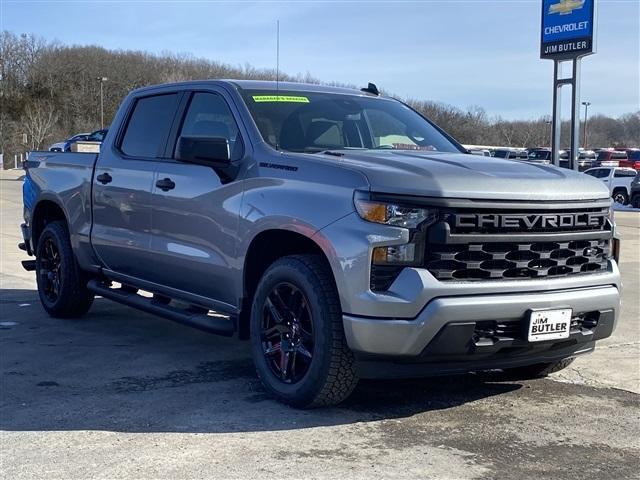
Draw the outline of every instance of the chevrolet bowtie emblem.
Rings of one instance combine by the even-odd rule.
[[[549,14],[555,14],[566,15],[571,13],[575,10],[580,9],[584,6],[585,0],[560,0],[558,3],[554,4],[549,7]]]

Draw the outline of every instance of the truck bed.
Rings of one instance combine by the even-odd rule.
[[[25,211],[33,215],[33,207],[32,202],[37,198],[41,200],[56,199],[56,203],[61,206],[69,228],[72,244],[77,253],[85,251],[80,245],[88,246],[92,219],[91,208],[92,177],[98,154],[94,153],[79,153],[42,151],[44,152],[32,152],[25,164],[26,175],[23,187],[23,194]]]

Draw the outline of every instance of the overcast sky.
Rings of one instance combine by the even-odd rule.
[[[237,65],[249,63],[256,67],[275,68],[276,20],[280,20],[280,69],[290,74],[309,73],[320,80],[362,85],[370,81],[399,96],[439,101],[462,107],[481,105],[489,114],[512,118],[530,118],[546,115],[551,111],[552,61],[539,59],[540,0],[467,0],[383,2],[373,0],[357,1],[224,2],[212,1],[59,1],[1,0],[1,29],[19,33],[32,33],[67,44],[93,44],[107,48],[184,53]],[[590,112],[616,115],[640,109],[640,2],[636,0],[601,0],[598,13],[597,54],[583,60],[582,99],[593,103]]]

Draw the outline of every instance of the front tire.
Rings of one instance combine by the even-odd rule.
[[[628,196],[625,190],[623,189],[618,189],[613,191],[612,197],[614,201],[615,202],[622,205],[626,205],[628,202]]]
[[[253,299],[250,329],[252,355],[258,376],[269,394],[282,402],[298,408],[311,408],[338,404],[350,395],[358,381],[353,353],[348,348],[344,333],[340,303],[331,271],[323,258],[317,255],[296,255],[280,258],[269,267],[260,281]]]
[[[48,224],[43,231],[38,240],[36,255],[36,276],[39,296],[43,307],[50,316],[58,318],[76,318],[85,314],[90,309],[95,295],[87,289],[85,276],[78,266],[72,249],[67,228],[63,222],[56,221]]]
[[[556,362],[536,364],[520,367],[505,369],[504,372],[510,379],[525,380],[530,379],[543,378],[553,373],[563,370],[573,363],[576,358],[567,358]]]

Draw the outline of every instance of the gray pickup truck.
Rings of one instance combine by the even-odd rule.
[[[396,378],[500,369],[513,378],[539,377],[567,366],[575,356],[592,351],[596,341],[612,334],[619,310],[620,278],[616,260],[619,245],[615,235],[609,193],[601,181],[583,174],[547,166],[472,155],[434,124],[401,102],[379,95],[373,84],[361,91],[312,85],[249,81],[202,81],[148,87],[134,91],[123,101],[98,154],[33,152],[25,164],[23,248],[36,259],[23,261],[24,268],[35,270],[41,303],[50,316],[65,318],[85,315],[96,295],[208,331],[249,340],[258,376],[270,394],[296,408],[335,404],[346,399],[360,378]]]

